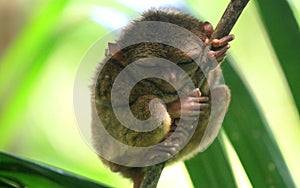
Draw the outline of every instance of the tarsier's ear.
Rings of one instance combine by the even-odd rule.
[[[111,56],[115,54],[120,51],[120,49],[116,43],[110,43],[109,41],[108,46],[107,50],[106,48],[105,55],[106,57]]]
[[[212,33],[214,32],[214,31],[213,27],[211,23],[207,21],[206,20],[203,24],[203,29],[207,37],[210,38]]]

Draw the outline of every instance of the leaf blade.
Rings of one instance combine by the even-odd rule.
[[[276,55],[280,62],[281,67],[284,73],[293,95],[298,111],[298,115],[300,112],[300,98],[296,96],[300,96],[299,77],[300,64],[299,57],[300,42],[300,32],[298,24],[296,19],[287,1],[283,0],[279,0],[275,3],[271,0],[256,0],[255,3],[265,27]],[[281,16],[284,15],[284,18]]]
[[[204,152],[199,154],[193,158],[184,162],[188,170],[193,183],[195,187],[236,187],[235,181],[224,149],[221,139],[217,138],[209,148]]]
[[[242,163],[247,174],[254,188],[255,187],[259,187],[263,185],[269,187],[269,186],[282,187],[293,187],[295,186],[281,153],[267,123],[257,107],[254,101],[246,87],[241,80],[238,75],[229,64],[230,63],[226,61],[223,69],[225,80],[231,89],[232,97],[231,103],[227,114],[224,121],[223,126]]]
[[[105,188],[109,186],[101,184],[95,182],[91,180],[85,178],[68,172],[61,169],[56,168],[39,163],[26,160],[1,152],[0,153],[0,183],[5,184],[11,185],[13,183],[20,184],[24,186],[35,187],[39,186],[47,188],[54,187],[60,188],[65,187],[78,187],[101,188]]]

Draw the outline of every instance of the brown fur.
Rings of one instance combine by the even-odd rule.
[[[115,79],[120,72],[130,63],[141,58],[150,57],[160,57],[171,61],[176,64],[187,61],[191,58],[182,51],[162,43],[144,42],[124,48],[130,41],[140,37],[142,38],[148,35],[150,31],[136,29],[136,24],[145,21],[157,21],[175,24],[188,30],[197,36],[203,41],[210,36],[210,33],[206,33],[204,29],[204,23],[187,14],[171,9],[152,9],[143,14],[140,19],[136,20],[125,29],[116,43],[121,49],[121,51],[111,56],[107,56],[103,61],[104,65],[100,65],[92,90],[92,100],[97,110],[93,112],[93,118],[99,117],[105,128],[111,135],[122,143],[132,146],[142,147],[143,146],[149,146],[157,144],[167,137],[174,125],[175,118],[171,116],[167,109],[168,104],[178,101],[178,97],[174,88],[164,81],[159,79],[151,78],[140,81],[132,90],[129,102],[133,115],[139,119],[144,120],[150,117],[149,102],[156,97],[162,98],[166,105],[158,103],[154,105],[157,111],[157,121],[161,121],[161,126],[154,130],[149,132],[139,132],[131,130],[121,125],[114,115],[111,106],[111,89]],[[184,158],[185,159],[199,152],[199,145],[209,120],[210,109],[208,108],[204,116],[200,116],[200,120],[195,132],[188,144],[176,155],[166,163],[173,162]],[[139,182],[143,176],[145,168],[138,168],[122,166],[108,161],[100,156],[103,162],[110,167],[112,171],[119,172],[124,176]],[[101,135],[98,128],[99,125],[93,120],[92,125],[94,144],[96,150],[110,152],[113,157],[123,157],[123,153],[114,148],[110,148],[109,145]],[[198,47],[199,42],[192,38],[183,38],[181,33],[171,33],[176,36],[172,39],[185,46],[187,50]],[[184,65],[182,68],[188,73],[197,87],[197,79],[204,74],[197,66],[193,65],[188,66]],[[212,84],[218,83],[218,76],[221,72],[218,66],[215,71],[210,74],[212,78]],[[158,35],[163,35],[167,38],[170,33],[163,31],[159,31]],[[226,86],[222,86],[225,90],[229,96],[228,90]],[[229,98],[225,103],[227,107],[229,102]],[[185,88],[187,93],[191,88]],[[120,92],[125,88],[120,87]],[[200,84],[199,90],[202,89]]]

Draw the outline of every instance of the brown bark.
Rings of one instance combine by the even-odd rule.
[[[220,20],[212,35],[212,38],[221,38],[228,35],[235,24],[240,15],[245,7],[249,1],[250,0],[231,0],[231,1],[227,7]]]

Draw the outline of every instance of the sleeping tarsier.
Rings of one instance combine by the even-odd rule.
[[[115,43],[109,43],[103,60],[98,68],[92,89],[92,134],[94,147],[104,164],[109,166],[112,171],[119,172],[125,177],[132,179],[136,188],[141,186],[147,166],[155,163],[148,163],[160,156],[167,161],[157,161],[169,164],[175,161],[187,159],[206,148],[212,142],[220,128],[230,100],[230,93],[228,87],[220,82],[221,70],[219,65],[223,60],[229,47],[228,43],[234,39],[234,35],[229,35],[220,39],[210,39],[214,29],[209,22],[202,22],[189,15],[173,9],[151,9],[143,14],[140,19],[135,20],[124,29]],[[117,112],[122,117],[126,119],[126,105],[129,106],[130,111],[135,118],[142,121],[151,118],[157,127],[149,131],[141,131],[128,128],[116,116]],[[150,148],[144,152],[128,153],[128,149],[124,149],[124,145],[128,146]],[[129,69],[120,81],[116,84],[116,79],[125,68],[132,64],[136,61],[135,68]],[[108,139],[108,135],[122,145],[117,147]],[[144,74],[148,76],[147,72],[152,72],[152,76],[137,80]],[[192,82],[192,86],[185,81],[187,76]],[[130,94],[127,98],[126,90],[130,87]],[[128,82],[136,82],[132,88]],[[212,111],[212,102],[217,107]],[[209,127],[210,133],[204,134]],[[128,115],[127,125],[131,121]],[[164,143],[156,147],[151,147],[160,143]],[[172,68],[171,63],[179,68]],[[177,70],[183,70],[185,74]],[[142,162],[147,163],[144,167]],[[115,97],[112,102],[113,94]]]

